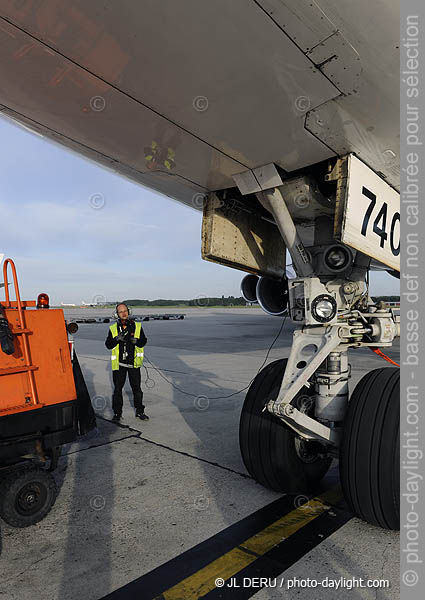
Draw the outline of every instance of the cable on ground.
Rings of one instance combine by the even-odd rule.
[[[286,321],[287,315],[286,315],[283,320],[278,332],[269,348],[263,361],[256,374],[247,385],[243,388],[231,394],[225,396],[211,397],[206,396],[202,395],[209,400],[226,399],[234,396],[248,389],[253,381],[254,381],[255,377],[261,370],[267,361],[269,355],[274,345],[278,339],[283,329],[284,325]],[[146,356],[144,360],[146,360],[151,366],[164,380],[181,393],[185,395],[197,398],[201,395],[198,394],[194,394],[190,392],[183,390],[163,375],[160,369],[158,369]],[[145,369],[147,374],[147,378],[145,383],[150,379],[148,371],[145,365],[143,365]]]

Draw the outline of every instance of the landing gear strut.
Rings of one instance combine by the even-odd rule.
[[[240,421],[240,448],[246,468],[256,481],[276,491],[297,493],[314,489],[327,471],[333,458],[339,457],[342,489],[350,509],[369,523],[391,529],[399,528],[399,370],[391,367],[369,372],[357,386],[349,402],[348,384],[351,372],[347,352],[353,348],[389,348],[400,330],[399,319],[387,305],[375,301],[369,296],[368,276],[371,260],[369,256],[339,242],[334,236],[336,230],[333,221],[342,206],[330,208],[335,198],[321,199],[315,186],[305,178],[305,189],[311,191],[311,196],[303,215],[294,209],[291,195],[296,193],[297,185],[286,179],[280,186],[256,192],[258,201],[272,216],[291,256],[297,277],[287,280],[288,315],[298,327],[295,331],[289,357],[270,364],[256,376],[247,394]],[[367,216],[360,221],[359,234],[362,244],[373,244],[374,239],[367,239]],[[308,245],[304,246],[303,227],[308,222],[314,234]],[[391,257],[382,254],[384,264],[393,263],[398,250],[393,243]],[[343,177],[339,182],[340,202],[344,181]],[[357,222],[352,218],[351,228],[357,228]],[[298,226],[293,219],[298,217]]]

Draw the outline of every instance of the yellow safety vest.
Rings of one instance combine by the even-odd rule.
[[[144,352],[144,348],[142,347],[135,346],[134,359],[133,367],[141,367],[143,363]],[[112,370],[119,370],[119,343],[112,349],[111,362],[112,366]],[[141,324],[135,321],[135,332],[134,334],[136,338],[140,338],[141,328]],[[118,327],[117,323],[115,323],[109,327],[113,337],[116,337],[118,334]]]

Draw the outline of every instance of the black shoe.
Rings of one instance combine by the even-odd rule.
[[[121,415],[115,414],[114,415],[112,418],[112,422],[119,423],[121,419]]]
[[[143,420],[149,420],[149,417],[143,412],[141,412],[137,411],[135,416],[140,419]]]

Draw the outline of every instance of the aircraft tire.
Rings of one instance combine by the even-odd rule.
[[[398,530],[400,526],[400,514],[399,459],[400,447],[399,436],[400,418],[399,414],[400,404],[400,370],[396,367],[383,367],[369,372],[360,380],[351,397],[344,422],[343,435],[340,453],[340,479],[345,498],[351,510],[368,523],[388,529]]]
[[[0,515],[5,522],[14,527],[23,528],[34,524],[42,520],[48,513],[56,500],[57,490],[55,481],[50,472],[38,467],[20,468],[15,470],[10,473],[1,481],[0,490]]]
[[[313,490],[329,469],[332,459],[317,454],[317,444],[314,444],[315,451],[311,450],[313,445],[300,441],[296,433],[279,419],[263,409],[267,402],[277,397],[286,367],[287,359],[280,359],[266,366],[254,379],[247,393],[240,418],[239,438],[242,457],[249,474],[257,481],[266,487],[279,492],[294,493]],[[313,391],[304,387],[290,403],[307,412],[314,407],[311,397]]]

